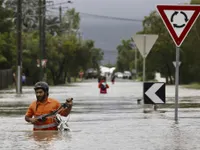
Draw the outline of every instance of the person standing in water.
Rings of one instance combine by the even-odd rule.
[[[60,108],[61,104],[56,100],[52,98],[49,98],[49,87],[47,83],[42,81],[36,83],[34,88],[37,100],[34,100],[30,105],[25,115],[25,120],[30,123],[33,124],[33,130],[58,130],[58,122],[56,121],[56,117],[55,115],[48,117],[44,120],[41,120],[40,118],[45,115],[51,113],[59,108]],[[60,115],[63,116],[67,117],[70,113],[72,108],[72,98],[68,98],[65,103],[67,107],[65,109],[63,106],[59,112]]]
[[[98,86],[99,90],[100,88],[100,93],[103,94],[107,94],[107,90],[109,87],[109,86],[106,82],[106,77],[102,77],[102,78],[99,83]]]

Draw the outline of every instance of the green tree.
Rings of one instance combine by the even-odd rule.
[[[40,78],[40,69],[37,63],[37,60],[41,60],[40,59],[41,52],[40,52],[38,44],[39,40],[38,32],[24,32],[22,35],[22,39],[23,43],[22,48],[22,71],[26,74],[27,78],[30,78],[33,83],[37,82]]]
[[[11,32],[13,27],[13,25],[11,17],[13,15],[11,10],[10,10],[3,6],[4,2],[4,0],[0,0],[0,19],[1,17],[0,24],[0,59],[0,69],[7,69],[12,68],[12,66],[15,60],[16,56],[15,50],[15,46],[14,43],[16,42],[14,36]]]
[[[131,44],[131,40],[122,40],[120,45],[117,46],[118,54],[116,66],[116,70],[123,72],[123,71],[127,70],[131,71],[133,69],[134,65],[135,51],[132,49]]]
[[[200,66],[199,68],[200,62],[199,63],[200,55],[200,51],[199,53],[200,45],[199,43],[200,39],[200,29],[199,31],[200,23],[200,19],[198,18],[195,23],[188,35],[184,41],[181,47],[181,55],[180,60],[181,58],[180,78],[180,82],[185,84],[193,82],[200,82]],[[200,4],[200,1],[198,0],[191,0],[191,4]]]
[[[48,43],[48,50],[47,54],[48,62],[48,70],[49,68],[51,74],[50,75],[52,78],[54,84],[64,84],[65,82],[66,77],[72,77],[70,76],[76,77],[81,69],[85,70],[90,67],[99,68],[99,64],[100,60],[102,60],[103,56],[102,52],[100,49],[94,48],[94,42],[92,41],[85,41],[83,45],[78,42],[80,41],[76,38],[77,37],[73,35],[71,36],[49,36]]]
[[[12,34],[4,33],[2,34],[0,34],[0,69],[8,69],[13,68],[13,64],[17,63],[16,62],[16,51],[15,53],[16,46],[13,44],[16,42],[14,36]]]
[[[10,32],[13,26],[12,20],[13,12],[9,9],[3,6],[4,2],[4,0],[0,0],[0,19],[1,17],[0,24],[0,33],[9,32]]]
[[[51,17],[51,16],[47,18],[46,21],[46,31],[51,34],[54,35],[55,35],[59,32],[61,32],[60,22],[58,17]]]
[[[77,33],[79,26],[80,19],[78,13],[76,13],[74,9],[68,11],[71,20],[71,24],[70,28],[65,28],[69,31],[74,30],[76,31],[71,33],[67,32],[58,35],[59,26],[55,27],[49,26],[59,21],[55,18],[47,21],[47,27],[46,42],[46,52],[48,61],[46,70],[48,78],[48,82],[54,84],[64,84],[67,77],[77,77],[79,70],[85,70],[89,67],[99,68],[100,61],[103,59],[103,54],[102,50],[95,47],[94,41],[90,40],[83,41],[82,39],[77,39]],[[22,38],[22,68],[27,77],[31,79],[33,83],[37,82],[40,78],[40,66],[38,66],[37,61],[40,60],[41,52],[39,48],[39,35],[38,31],[30,30],[27,32],[23,29]],[[11,26],[8,25],[6,29],[1,31],[0,40],[0,64],[1,68],[10,68],[16,65],[16,33],[9,33],[5,32],[13,30]],[[0,25],[8,21],[5,16],[5,21],[3,15],[0,8],[0,15],[2,15],[2,23],[0,20]]]
[[[24,31],[29,31],[35,29],[39,28],[38,27],[38,11],[39,9],[38,4],[38,0],[34,1],[35,0],[23,0],[22,3],[22,27]],[[11,9],[14,13],[12,17],[11,17],[14,22],[16,23],[17,13],[17,0],[9,0],[5,1],[5,4],[6,8]]]

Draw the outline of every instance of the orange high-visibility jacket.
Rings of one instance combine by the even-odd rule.
[[[58,109],[61,105],[57,100],[51,98],[47,98],[47,100],[43,103],[36,101],[36,100],[31,103],[25,115],[29,117],[36,117],[36,118],[46,114],[48,114]],[[57,130],[57,125],[58,125],[55,119],[56,116],[52,116],[54,117],[49,117],[45,120],[47,121],[36,123],[38,124],[34,124],[34,126],[33,130]],[[65,116],[66,114],[62,111],[60,111],[59,115]]]

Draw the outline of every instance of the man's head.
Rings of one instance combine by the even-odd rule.
[[[34,88],[36,95],[37,100],[39,101],[43,101],[47,98],[45,97],[48,97],[49,93],[48,94],[49,90],[49,87],[47,83],[42,81],[36,83]]]

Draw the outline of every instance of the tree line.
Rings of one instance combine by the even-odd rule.
[[[50,16],[46,16],[46,42],[45,47],[47,63],[46,66],[45,71],[47,74],[47,82],[54,85],[66,83],[66,79],[72,77],[77,77],[80,71],[85,71],[89,68],[94,68],[99,70],[100,61],[103,59],[104,52],[100,49],[95,47],[95,41],[91,40],[86,40],[82,39],[79,32],[80,24],[81,19],[78,12],[73,8],[67,10],[62,17],[62,18]],[[34,83],[40,80],[40,73],[41,69],[40,63],[38,65],[38,59],[40,62],[41,53],[39,46],[39,27],[38,20],[39,22],[38,11],[38,1],[31,0],[27,1],[24,0],[22,4],[22,62],[22,72]],[[8,1],[0,0],[0,18],[1,16],[0,25],[0,69],[5,69],[12,68],[14,73],[16,70],[17,52],[16,43],[17,42],[16,35],[17,32],[16,27],[16,14],[17,0]]]

